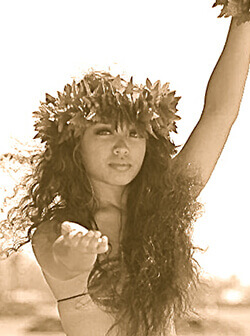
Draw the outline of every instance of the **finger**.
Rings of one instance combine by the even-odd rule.
[[[95,235],[94,231],[90,230],[86,235],[82,236],[80,240],[78,245],[79,247],[84,249],[88,247],[89,243],[93,238]]]
[[[102,235],[103,234],[99,231],[94,231],[94,234],[96,238],[100,238]]]
[[[67,233],[66,233],[63,235],[62,235],[64,242],[66,246],[72,246],[76,245],[76,240],[79,240],[80,238],[81,237],[77,237],[77,233],[76,231],[72,231]]]
[[[87,251],[90,253],[97,253],[97,248],[99,243],[99,239],[100,239],[102,238],[98,238],[94,236],[88,243],[87,247]]]
[[[83,234],[82,233],[82,232],[73,231],[69,233],[67,238],[69,243],[70,243],[70,246],[75,247],[77,247],[81,239]]]
[[[61,235],[63,241],[66,246],[69,246],[70,245],[69,234],[70,233],[65,233]]]
[[[86,228],[79,224],[67,221],[66,221],[62,223],[61,228],[61,232],[63,235],[68,233],[72,231],[82,232],[83,234],[83,235],[88,233],[88,230]]]
[[[61,234],[64,235],[68,234],[71,230],[72,232],[71,226],[70,228],[69,222],[63,222],[61,225]]]
[[[91,239],[97,239],[101,237],[102,235],[103,234],[99,231],[97,231],[90,230],[87,234],[83,236],[83,241],[87,244],[89,243]]]
[[[86,237],[85,242],[87,251],[90,253],[96,253],[97,248],[99,243],[101,240],[101,235],[102,235],[100,231],[91,231],[91,235],[87,234]],[[90,240],[89,238],[90,236]]]
[[[97,249],[97,253],[103,253],[107,252],[109,247],[108,242],[108,238],[105,236],[104,236],[100,238],[99,237]]]

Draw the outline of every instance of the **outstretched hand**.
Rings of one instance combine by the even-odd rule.
[[[108,238],[102,235],[100,231],[94,231],[90,230],[90,231],[78,224],[70,222],[64,222],[61,227],[61,231],[64,241],[65,245],[75,249],[82,253],[91,254],[96,254],[103,253],[107,252],[108,248]]]
[[[108,239],[106,236],[102,236],[101,232],[97,231],[88,230],[80,225],[75,223],[69,222],[64,222],[61,226],[61,235],[55,242],[53,246],[54,257],[63,264],[69,270],[73,272],[78,273],[91,270],[96,260],[98,254],[107,252],[108,248]]]

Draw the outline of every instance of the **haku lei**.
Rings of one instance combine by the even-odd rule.
[[[176,121],[181,118],[176,114],[177,110],[176,106],[181,97],[175,97],[175,91],[170,91],[168,82],[163,85],[158,81],[152,84],[148,78],[145,85],[139,85],[133,84],[133,78],[128,82],[124,81],[119,75],[114,77],[104,72],[99,72],[95,71],[85,75],[84,78],[77,83],[73,81],[72,85],[68,84],[65,87],[63,92],[58,92],[58,97],[56,98],[46,93],[46,102],[42,102],[39,111],[32,112],[36,118],[35,127],[37,133],[35,137],[40,139],[48,144],[57,142],[59,144],[67,140],[72,136],[77,137],[81,135],[84,129],[92,123],[102,122],[107,123],[113,120],[119,120],[135,124],[139,133],[146,137],[148,133],[156,137],[160,135],[169,140],[171,131],[176,132]]]

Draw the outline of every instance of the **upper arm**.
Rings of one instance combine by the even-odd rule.
[[[221,112],[222,113],[203,113],[200,119],[186,143],[178,155],[173,159],[173,163],[184,166],[188,164],[199,173],[199,176],[201,180],[200,192],[204,186],[205,186],[213,171],[223,149],[235,119],[230,119],[229,114]]]

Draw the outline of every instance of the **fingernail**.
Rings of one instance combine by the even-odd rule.
[[[108,239],[107,236],[103,236],[101,239],[102,243],[107,243]]]
[[[64,234],[68,232],[70,232],[70,227],[68,223],[67,222],[63,222],[65,223],[62,223],[61,228],[61,232],[65,233]]]
[[[89,231],[88,234],[89,237],[93,237],[94,236],[94,232],[93,231]]]
[[[99,231],[95,231],[95,236],[96,238],[100,238],[101,236],[101,232]]]

